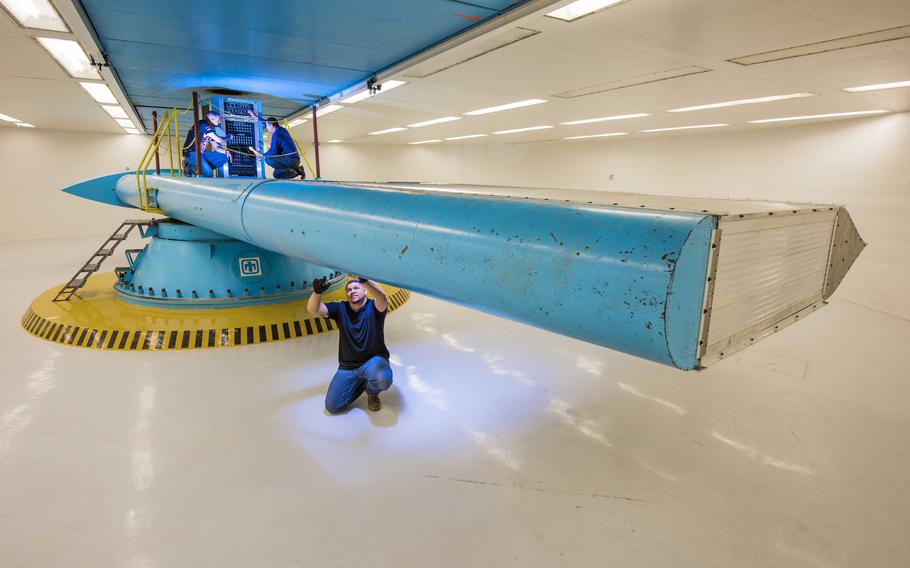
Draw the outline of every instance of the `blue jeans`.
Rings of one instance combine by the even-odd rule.
[[[298,171],[297,169],[300,164],[300,157],[292,156],[277,156],[279,157],[265,156],[265,162],[274,169],[273,175],[277,179],[288,179],[298,176]]]
[[[326,393],[325,406],[327,411],[334,414],[343,410],[356,400],[365,390],[370,394],[377,394],[390,388],[393,378],[393,374],[388,361],[381,356],[374,356],[358,368],[350,370],[338,369],[331,382]]]
[[[201,152],[201,168],[200,168],[202,177],[214,177],[213,170],[221,168],[227,161],[227,156],[219,152]],[[196,169],[196,156],[195,151],[184,154],[189,170],[194,173]]]

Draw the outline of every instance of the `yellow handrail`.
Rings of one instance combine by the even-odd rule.
[[[175,171],[175,151],[178,144],[172,140],[179,140],[179,134],[177,118],[178,113],[175,107],[165,115],[154,133],[150,143],[142,157],[136,171],[138,204],[140,209],[153,212],[156,208],[151,207],[148,194],[147,171],[159,150],[163,140],[167,139],[167,150],[171,176],[178,175]],[[177,164],[181,163],[178,156]]]

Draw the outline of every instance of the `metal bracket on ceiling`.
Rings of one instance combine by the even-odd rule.
[[[111,66],[108,60],[107,54],[101,51],[101,60],[99,61],[95,59],[93,55],[89,54],[89,59],[91,66],[97,69],[100,74],[103,68],[110,68]]]
[[[366,81],[366,86],[370,94],[374,95],[381,91],[382,85],[378,83],[378,79],[374,76]]]

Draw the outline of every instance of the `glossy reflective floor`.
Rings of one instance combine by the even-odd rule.
[[[335,335],[244,348],[162,353],[95,352],[45,343],[19,330],[18,320],[33,295],[65,278],[99,239],[0,244],[3,298],[0,308],[0,562],[3,567],[64,567],[509,566],[796,566],[800,567],[899,566],[910,563],[910,322],[837,299],[810,318],[703,372],[686,373],[417,295],[386,323],[396,382],[379,413],[367,413],[363,399],[346,415],[326,416],[322,396],[335,367]]]

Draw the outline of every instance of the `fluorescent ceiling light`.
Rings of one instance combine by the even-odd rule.
[[[353,104],[361,101],[372,96],[368,88],[352,96],[342,100],[341,102],[347,104]]]
[[[547,125],[539,125],[541,126],[536,126],[517,129],[513,129],[493,132],[495,134],[499,135],[503,134],[507,134],[538,130],[553,128],[553,126]]]
[[[14,124],[16,127],[35,128],[34,125],[32,125],[28,123],[20,122],[18,122]]]
[[[442,141],[439,139],[429,139],[431,140],[427,140],[411,142],[410,141],[409,145],[415,145],[431,143],[440,142]]]
[[[406,125],[411,128],[417,128],[432,125],[461,120],[461,117],[449,116],[440,118]]]
[[[327,143],[340,143],[344,141],[341,139],[331,139],[333,140],[328,140]]]
[[[384,130],[376,131],[368,133],[370,135],[380,135],[389,133],[402,131],[406,130],[406,128],[400,127],[396,127],[387,129]]]
[[[453,137],[446,138],[445,140],[450,141],[468,139],[488,136],[488,134],[471,134],[473,135],[468,135]]]
[[[910,80],[906,81],[895,82],[887,83],[875,84],[853,87],[845,88],[842,90],[849,92],[862,92],[897,88],[910,87]]]
[[[292,128],[308,122],[309,121],[307,119],[299,118],[293,120],[292,120],[288,123],[288,127]]]
[[[137,129],[133,128],[124,128],[124,129],[128,134],[132,134],[134,135],[139,134],[139,131]]]
[[[548,16],[570,22],[587,15],[620,3],[625,0],[578,0],[545,15]]]
[[[101,108],[105,110],[110,116],[116,119],[121,118],[125,119],[129,117],[121,106],[117,105],[101,105]]]
[[[529,106],[548,102],[546,100],[538,99],[529,99],[491,107],[474,110],[462,114],[475,116],[476,115],[480,115]]]
[[[328,114],[344,108],[344,107],[340,105],[331,104],[322,108],[318,108],[316,112],[317,118]]]
[[[594,123],[599,122],[635,118],[651,116],[650,114],[646,113],[636,113],[638,114],[619,115],[597,118],[579,120],[559,123],[563,125],[576,125]]]
[[[76,78],[91,79],[102,79],[97,70],[92,66],[85,52],[79,43],[73,40],[42,37],[38,37],[37,40],[70,75]]]
[[[571,140],[592,138],[607,137],[626,135],[626,132],[612,132],[614,133],[609,133],[589,135],[577,136],[563,138],[566,140]]]
[[[868,111],[861,111],[823,114],[816,115],[796,116],[767,119],[748,121],[754,124],[778,122],[798,120],[824,118],[828,118],[852,116],[857,116],[877,114],[887,113],[887,110],[872,110]]]
[[[128,128],[135,128],[135,126],[131,120],[127,119],[115,119],[115,120],[121,127]]]
[[[20,120],[10,116],[4,114],[0,114],[0,120],[2,120],[8,122],[16,123],[21,122]]]
[[[388,80],[380,84],[381,88],[380,92],[386,92],[393,89],[408,83],[403,81],[397,80]]]
[[[718,127],[729,126],[729,124],[723,123],[713,124],[697,125],[677,127],[666,128],[652,129],[642,130],[638,132],[648,133],[649,132],[657,132],[670,131],[692,129],[711,128]]]
[[[737,100],[701,105],[697,106],[685,107],[667,110],[666,112],[685,112],[742,105],[764,103],[790,99],[817,96],[813,93],[803,92],[790,94],[769,96],[763,97]]]
[[[96,102],[106,104],[117,104],[118,102],[116,98],[108,86],[103,83],[80,82],[80,84],[90,95]]]
[[[64,32],[69,32],[68,28],[55,9],[48,0],[0,0],[5,7],[23,27]]]

